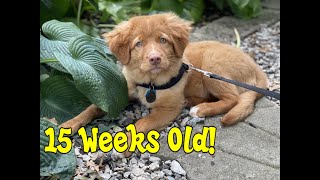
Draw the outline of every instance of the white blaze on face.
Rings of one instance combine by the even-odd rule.
[[[151,44],[151,48],[152,48],[149,54],[158,54],[158,53],[155,49],[154,44]]]
[[[155,50],[154,45],[155,44],[151,44],[152,50],[153,52]]]
[[[160,56],[160,55],[159,51],[156,50],[154,44],[151,44],[151,49],[149,53],[148,54],[148,58],[153,55],[155,55]]]

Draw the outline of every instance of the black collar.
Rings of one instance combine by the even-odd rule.
[[[179,82],[182,77],[185,71],[189,70],[189,66],[187,64],[183,63],[182,64],[181,68],[180,66],[179,74],[176,76],[171,78],[170,81],[163,85],[157,86],[152,84],[154,83],[150,82],[149,84],[137,84],[137,86],[142,86],[140,87],[148,88],[156,90],[160,90],[167,89],[173,86],[177,83]]]

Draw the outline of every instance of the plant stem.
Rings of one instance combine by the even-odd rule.
[[[113,28],[117,25],[111,24],[98,24],[97,27],[100,28]]]
[[[236,37],[236,43],[237,41],[236,46],[238,48],[240,48],[240,43],[241,39],[240,41],[240,36],[236,28],[234,28],[234,30]]]
[[[84,0],[80,0],[79,3],[78,7],[77,20],[77,25],[79,28],[80,23],[80,19],[81,13],[82,1]]]
[[[74,0],[71,1],[73,13],[76,14],[77,14],[77,12],[76,1]]]
[[[97,25],[90,17],[90,23],[93,25],[91,26],[97,27]]]
[[[40,63],[44,63],[55,62],[60,62],[56,59],[43,59],[45,60],[40,60]]]

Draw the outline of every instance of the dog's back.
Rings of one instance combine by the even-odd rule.
[[[192,76],[190,76],[185,91],[185,95],[191,105],[197,105],[192,110],[191,115],[201,117],[211,116],[223,113],[227,113],[221,121],[225,125],[230,125],[242,120],[248,116],[253,111],[255,101],[262,96],[254,91],[249,91],[243,88],[204,76],[197,72],[192,72]],[[239,49],[226,44],[213,41],[191,42],[185,50],[184,55],[185,62],[189,62],[196,67],[219,75],[223,77],[231,79],[245,83],[263,88],[266,88],[268,84],[267,76],[258,65],[254,62],[252,58]],[[213,98],[216,98],[220,101],[212,102]]]

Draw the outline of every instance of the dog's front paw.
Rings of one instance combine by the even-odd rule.
[[[199,108],[196,106],[195,106],[191,108],[189,112],[189,115],[193,117],[198,117],[197,113],[198,113]]]
[[[193,107],[192,107],[189,113],[190,116],[197,118],[202,117],[200,118],[205,117],[205,115],[202,111],[202,108],[198,105]]]
[[[81,123],[76,119],[73,119],[69,120],[65,122],[60,125],[59,124],[59,128],[71,128],[72,130],[72,135],[76,133],[80,127],[81,125]]]
[[[124,156],[126,157],[130,157],[132,154],[132,152],[129,152],[128,150],[124,152]]]

